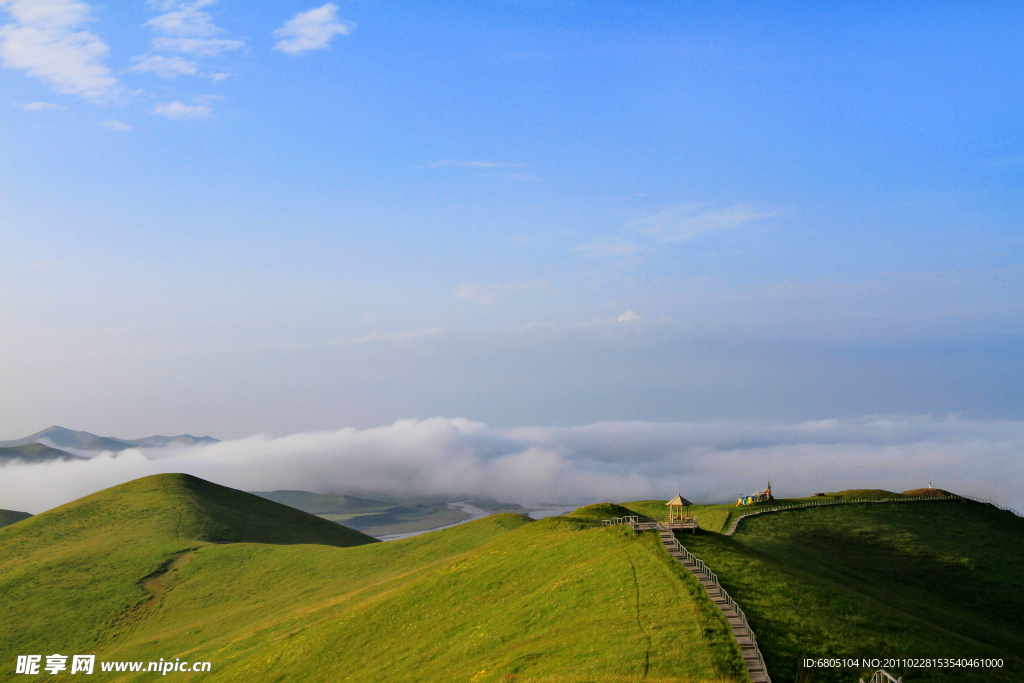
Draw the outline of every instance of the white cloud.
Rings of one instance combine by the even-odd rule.
[[[214,23],[211,15],[201,8],[216,4],[211,0],[171,0],[164,2],[152,3],[163,12],[144,24],[158,34],[151,43],[155,50],[165,52],[178,52],[199,57],[217,56],[221,53],[241,49],[246,45],[244,40],[216,37],[226,31]]]
[[[209,2],[171,2],[162,4],[162,8],[168,10],[148,21],[145,25],[162,34],[183,37],[210,37],[217,34],[221,29],[214,24],[209,13],[201,11],[201,7],[213,4]]]
[[[94,33],[84,29],[92,19],[92,11],[89,5],[78,0],[0,0],[0,9],[5,10],[12,20],[0,28],[0,59],[5,67],[22,71],[48,82],[60,92],[96,100],[108,99],[120,93],[121,87],[104,62],[109,52],[108,46]]]
[[[687,242],[702,236],[737,229],[749,223],[779,216],[779,212],[769,212],[752,209],[741,205],[719,209],[706,208],[705,204],[691,203],[670,208],[632,221],[630,226],[663,242]]]
[[[58,109],[58,105],[46,102],[35,102],[22,105],[22,109],[29,111],[46,111]]]
[[[625,324],[630,324],[638,322],[643,318],[631,310],[627,310],[627,311],[616,318],[617,322]]]
[[[298,54],[309,51],[327,48],[335,35],[349,35],[355,24],[351,22],[337,19],[337,6],[332,3],[328,3],[323,6],[300,13],[272,32],[272,37],[277,39],[274,48],[289,54]]]
[[[210,116],[212,112],[211,108],[205,104],[192,105],[188,105],[178,101],[174,101],[169,103],[158,103],[154,105],[153,114],[158,115],[177,120],[197,120],[206,118]]]
[[[99,124],[112,130],[119,131],[124,131],[131,130],[131,126],[121,121],[114,119],[109,119],[104,121]]]
[[[295,489],[322,492],[417,494],[452,497],[486,496],[509,501],[578,503],[663,498],[679,493],[696,502],[729,502],[764,485],[770,473],[775,494],[785,497],[854,488],[881,488],[897,492],[932,484],[955,492],[989,498],[1020,508],[1023,497],[1018,486],[1024,475],[1024,421],[938,420],[925,416],[866,417],[801,423],[774,423],[739,420],[697,423],[605,422],[570,428],[532,427],[501,429],[463,419],[402,420],[385,427],[295,434],[278,438],[259,435],[202,447],[124,451],[117,457],[102,456],[83,462],[4,466],[0,482],[0,508],[40,512],[108,486],[158,472],[185,472],[243,490]]]
[[[180,52],[198,57],[211,56],[217,56],[223,52],[241,49],[245,45],[244,41],[232,39],[157,37],[152,40],[153,48],[160,51],[173,52]]]
[[[160,55],[142,55],[132,58],[133,64],[126,69],[126,71],[136,73],[151,73],[162,78],[175,78],[181,75],[195,75],[199,69],[199,65],[195,62],[190,61],[178,56],[167,57]]]

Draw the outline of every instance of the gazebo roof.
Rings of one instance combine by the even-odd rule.
[[[693,504],[684,498],[680,495],[678,495],[666,504],[668,506],[689,506]]]

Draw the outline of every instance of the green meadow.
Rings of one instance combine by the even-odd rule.
[[[1001,658],[1005,666],[995,669],[886,667],[907,682],[1024,681],[1024,624],[1024,520],[992,507],[968,502],[939,500],[918,502],[844,505],[783,511],[744,519],[732,538],[717,533],[679,534],[680,541],[715,571],[723,585],[746,611],[775,683],[797,681],[799,660],[806,658],[854,659],[875,658]],[[853,682],[871,672],[867,666],[815,670],[812,677],[816,683]],[[651,508],[627,503],[627,508]]]
[[[634,534],[628,527],[603,527],[601,520],[633,514],[664,518],[664,500],[592,505],[565,516],[536,521],[519,514],[499,514],[444,530],[388,543],[276,502],[183,475],[158,475],[108,489],[34,517],[11,519],[0,535],[0,680],[30,680],[13,674],[17,654],[96,654],[98,661],[210,661],[209,673],[171,672],[173,679],[224,681],[428,681],[585,683],[589,681],[740,682],[748,680],[729,629],[696,580],[664,551],[655,533]],[[735,516],[752,510],[728,505],[693,506],[703,531],[679,539],[710,566],[748,615],[775,683],[797,682],[803,659],[1002,659],[1003,667],[994,669],[885,667],[908,682],[1024,681],[1024,633],[1019,616],[1024,608],[1024,520],[989,506],[949,500],[814,507],[750,517],[731,538],[722,534]],[[814,668],[816,683],[855,682],[873,667]],[[883,490],[830,493],[825,500],[889,497]],[[98,680],[149,679],[154,673],[97,672]],[[367,510],[375,501],[329,501]],[[47,680],[71,680],[71,675],[45,675]]]
[[[96,654],[98,661],[180,659],[212,662],[211,673],[171,673],[175,679],[242,681],[657,681],[690,682],[747,680],[727,625],[694,580],[664,552],[655,536],[598,524],[616,510],[606,505],[580,509],[574,516],[535,521],[521,515],[501,514],[442,531],[386,544],[300,511],[184,475],[158,475],[112,488],[0,529],[0,645],[4,679],[22,679],[12,673],[17,654]],[[150,679],[153,673],[101,673],[103,680]],[[56,681],[74,678],[63,674],[45,678]]]

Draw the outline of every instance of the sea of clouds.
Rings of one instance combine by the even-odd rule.
[[[679,492],[694,502],[728,502],[762,487],[770,476],[776,496],[786,497],[855,488],[882,488],[896,492],[930,485],[1024,509],[1024,421],[898,416],[866,416],[861,418],[792,423],[739,420],[688,423],[604,422],[569,428],[541,427],[498,428],[460,418],[410,419],[375,428],[309,432],[277,437],[258,435],[204,446],[133,450],[98,455],[87,461],[5,465],[0,471],[0,508],[38,513],[107,487],[155,473],[184,472],[233,488],[262,491],[284,489],[362,495],[438,495],[454,500],[485,496],[509,502],[575,504],[671,497]]]

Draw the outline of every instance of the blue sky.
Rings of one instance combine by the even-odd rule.
[[[69,0],[0,0],[0,383],[0,440],[55,424],[128,437],[187,431],[225,437],[380,424],[417,416],[465,417],[501,427],[585,424],[601,420],[811,420],[891,413],[1024,418],[1022,215],[1024,179],[1024,9],[1018,3],[774,4],[643,2],[344,3],[163,1],[100,4]]]

